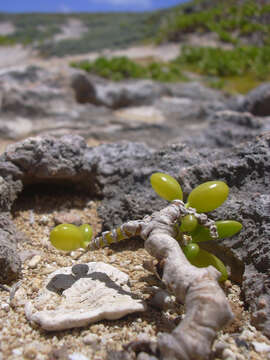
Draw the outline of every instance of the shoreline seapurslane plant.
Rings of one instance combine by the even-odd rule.
[[[206,240],[216,239],[234,235],[241,230],[242,225],[236,221],[230,220],[216,222],[208,217],[205,212],[212,211],[225,201],[229,192],[228,186],[223,181],[209,181],[197,187],[189,194],[186,205],[183,201],[183,193],[180,185],[172,176],[162,173],[156,173],[151,176],[151,183],[154,190],[162,197],[171,202],[165,208],[145,217],[141,220],[128,221],[112,231],[103,232],[99,237],[89,241],[86,250],[94,250],[139,235],[144,241],[145,250],[157,260],[155,272],[165,285],[168,291],[175,295],[177,301],[185,305],[186,312],[184,318],[171,334],[162,334],[158,336],[156,351],[151,353],[151,359],[175,360],[173,359],[189,360],[208,359],[211,352],[211,346],[216,336],[217,332],[234,317],[225,295],[218,283],[227,279],[227,271],[225,266],[217,257],[200,248],[199,243]]]
[[[203,267],[211,265],[218,269],[221,274],[220,281],[225,281],[228,277],[227,269],[220,259],[200,247],[198,243],[217,239],[221,239],[232,236],[239,232],[242,228],[242,224],[236,221],[232,220],[216,221],[215,224],[217,233],[211,233],[207,227],[201,225],[194,214],[189,214],[181,218],[181,224],[178,228],[178,233],[176,238],[179,242],[182,249],[188,260],[194,265],[198,267]],[[229,192],[229,188],[225,182],[215,180],[203,183],[196,187],[189,195],[185,207],[191,208],[198,213],[205,213],[213,211],[221,205],[227,199]],[[163,198],[169,201],[176,199],[183,199],[183,193],[180,184],[174,178],[167,174],[161,173],[154,173],[151,177],[151,184],[156,193]]]

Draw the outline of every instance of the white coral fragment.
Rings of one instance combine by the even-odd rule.
[[[131,293],[128,284],[128,275],[124,273],[112,266],[101,262],[91,262],[84,264],[79,264],[72,267],[66,267],[58,270],[49,275],[44,286],[33,301],[28,301],[25,306],[25,312],[27,319],[40,325],[43,329],[51,331],[67,329],[85,326],[90,323],[96,322],[103,319],[112,320],[118,319],[128,314],[135,312],[140,312],[146,310],[146,306],[144,302],[135,295]]]

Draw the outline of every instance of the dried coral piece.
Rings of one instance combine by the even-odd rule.
[[[51,331],[60,330],[83,326],[103,319],[112,320],[118,319],[128,314],[139,311],[140,312],[146,309],[145,303],[135,295],[131,293],[127,284],[128,280],[128,275],[110,265],[100,262],[91,262],[84,264],[79,264],[72,267],[62,268],[49,275],[45,285],[33,302],[27,302],[25,306],[25,311],[27,319],[38,324],[44,329]]]

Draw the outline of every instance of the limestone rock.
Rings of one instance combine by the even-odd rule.
[[[172,83],[167,85],[169,89],[170,93],[173,97],[184,98],[188,98],[192,100],[207,101],[212,102],[223,99],[224,101],[224,95],[220,92],[206,87],[200,83],[195,81],[193,82],[187,82],[189,83],[182,82]]]
[[[128,106],[145,105],[149,105],[157,98],[169,93],[169,91],[165,85],[149,80],[133,80],[116,83],[108,81],[100,83],[93,83],[93,78],[87,74],[78,73],[73,75],[71,85],[73,87],[77,101],[83,103],[88,102],[109,107],[115,109]]]
[[[38,134],[52,134],[59,137],[71,132],[87,137],[93,137],[100,140],[114,142],[120,139],[138,142],[141,141],[155,148],[161,147],[165,143],[178,137],[189,136],[208,123],[209,117],[213,112],[227,109],[231,106],[227,98],[220,92],[209,89],[195,82],[178,84],[163,84],[147,80],[128,80],[114,83],[96,76],[87,74],[81,70],[68,68],[60,73],[53,70],[49,71],[38,67],[30,66],[24,66],[16,69],[1,71],[0,76],[0,136],[11,139],[20,139]],[[121,117],[114,109],[118,109],[123,112]]]
[[[95,104],[99,104],[99,101],[97,101],[97,97],[96,90],[92,82],[88,80],[88,78],[82,73],[77,73],[73,75],[71,79],[71,86],[73,89],[75,93],[75,97],[78,102],[82,104],[89,102]]]
[[[96,195],[100,194],[107,178],[117,169],[125,169],[124,172],[131,172],[133,168],[137,167],[142,158],[151,154],[152,150],[143,144],[137,143],[129,143],[125,142],[117,144],[102,145],[92,148],[87,148],[86,144],[82,137],[78,136],[67,135],[58,139],[49,136],[43,137],[29,138],[23,141],[8,146],[3,155],[0,155],[0,176],[7,177],[9,176],[22,181],[24,185],[35,183],[44,183],[48,181],[55,183],[61,183],[62,180],[67,184],[79,187]]]
[[[128,285],[128,275],[122,272],[110,265],[99,262],[90,262],[92,263],[74,265],[73,267],[62,268],[49,275],[47,281],[34,300],[26,303],[25,310],[28,320],[37,323],[43,328],[50,331],[60,330],[83,326],[103,319],[112,320],[118,319],[128,314],[135,312],[143,312],[146,308],[144,302],[135,295],[131,293]]]
[[[16,229],[14,225],[8,212],[10,209],[18,194],[22,189],[22,185],[21,181],[14,181],[10,176],[5,179],[0,176],[0,283],[8,283],[13,280],[17,278],[20,272],[21,266],[21,261],[16,249],[17,241],[21,241],[20,240],[22,236]]]
[[[247,111],[255,115],[260,116],[270,116],[270,83],[265,83],[250,91],[244,98],[240,106],[240,110],[245,111]]]
[[[187,144],[194,147],[199,148],[203,147],[212,148],[216,150],[225,149],[229,149],[233,146],[245,141],[253,140],[256,136],[265,132],[270,125],[270,118],[264,121],[260,118],[253,115],[247,112],[240,113],[236,111],[229,110],[215,111],[210,115],[208,124],[201,129],[198,130],[196,136],[190,137],[188,134],[183,140]]]
[[[16,248],[17,242],[21,240],[22,235],[17,231],[11,219],[9,214],[6,212],[1,212],[0,215],[0,283],[8,283],[17,278],[20,272],[21,268],[21,261],[18,253]]]
[[[11,177],[7,177],[5,180],[4,178],[0,176],[0,213],[4,211],[6,211],[10,210],[13,203],[17,197],[17,195],[22,189],[22,184],[20,180],[14,181]]]

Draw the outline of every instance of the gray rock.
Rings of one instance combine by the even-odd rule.
[[[214,102],[223,99],[224,101],[224,95],[223,93],[216,90],[205,87],[205,86],[198,82],[177,82],[179,83],[175,83],[167,84],[167,85],[170,91],[171,96],[175,97],[184,98],[188,98],[194,100]]]
[[[104,139],[107,132],[107,127],[115,120],[111,110],[107,110],[103,107],[99,107],[89,104],[82,105],[78,104],[74,98],[73,92],[70,86],[70,79],[71,74],[50,72],[40,68],[34,67],[22,67],[21,69],[9,71],[1,72],[0,77],[0,133],[1,137],[19,140],[28,136],[45,133],[46,134],[53,133],[54,136],[60,136],[73,131],[87,137],[103,135]]]
[[[0,175],[0,213],[6,211],[10,211],[13,203],[16,199],[17,198],[17,194],[22,190],[22,185],[21,181],[14,181],[10,178],[8,177],[4,180]]]
[[[97,100],[97,96],[95,87],[91,81],[85,76],[86,75],[81,73],[77,73],[72,75],[71,82],[71,87],[73,88],[77,102],[84,104],[89,102],[95,104],[99,104],[101,103]]]
[[[135,143],[125,143],[102,145],[92,148],[87,148],[83,138],[79,136],[66,135],[59,139],[51,137],[41,137],[29,138],[21,142],[9,145],[6,150],[0,157],[0,175],[4,177],[8,176],[22,181],[24,185],[39,183],[52,182],[58,184],[62,182],[81,188],[95,195],[99,194],[103,194],[103,189],[107,183],[106,178],[112,175],[115,171],[124,177],[140,164],[141,159],[151,154],[153,151],[143,144]]]
[[[18,67],[14,69],[10,70],[9,67],[6,72],[2,69],[0,77],[0,82],[7,82],[15,84],[19,83],[24,84],[36,82],[40,79],[40,77],[45,75],[47,72],[39,67],[35,66],[29,66],[25,67]],[[40,74],[42,73],[43,75]]]
[[[21,239],[21,234],[16,230],[15,226],[11,220],[9,212],[13,203],[17,197],[18,193],[22,190],[22,184],[19,180],[17,181],[12,180],[10,176],[4,179],[0,176],[0,283],[7,283],[18,277],[20,272],[21,264],[20,258],[17,252],[16,246],[17,242]]]
[[[72,132],[83,136],[87,138],[92,137],[96,139],[114,142],[120,139],[138,142],[138,140],[156,148],[176,137],[193,133],[195,128],[203,126],[207,123],[209,115],[218,110],[223,110],[227,108],[225,99],[219,93],[215,98],[210,89],[212,97],[210,102],[210,95],[199,99],[200,94],[204,93],[201,86],[181,85],[185,90],[181,98],[169,97],[173,93],[168,85],[142,80],[124,81],[120,83],[112,83],[92,75],[87,75],[83,72],[74,69],[66,70],[60,74],[35,67],[23,67],[19,69],[0,73],[0,135],[5,138],[20,140],[28,136],[39,134],[59,136]],[[113,108],[128,105],[117,112]],[[75,98],[70,83],[70,79],[75,92]],[[152,115],[148,116],[150,108]],[[200,89],[196,95],[196,88]]]
[[[21,266],[21,261],[16,248],[17,242],[21,240],[22,236],[16,229],[11,219],[9,214],[5,212],[1,212],[0,215],[0,283],[8,283],[17,278],[20,272]]]
[[[224,110],[211,113],[209,116],[209,122],[201,130],[199,129],[192,137],[187,135],[182,140],[186,143],[197,148],[205,146],[219,150],[224,149],[229,149],[233,146],[245,141],[253,140],[258,135],[263,133],[270,124],[270,118],[263,121],[260,117],[256,117],[249,113],[241,113],[229,110]]]
[[[166,118],[171,120],[169,121],[175,124],[175,129],[177,129],[177,125],[181,127],[181,131],[185,131],[185,127],[187,127],[187,133],[192,131],[192,127],[187,125],[192,123],[197,125],[197,124],[205,126],[204,122],[207,122],[209,116],[218,111],[224,110],[228,109],[225,103],[218,100],[211,100],[211,102],[207,100],[202,99],[202,100],[190,97],[163,97],[155,102],[155,107],[161,110]]]
[[[52,173],[55,179],[62,180],[78,176],[78,170],[82,165],[82,158],[86,149],[86,145],[81,137],[66,135],[60,140],[50,137],[41,137],[29,138],[19,143],[12,144],[8,146],[4,154],[0,156],[0,163],[4,163],[3,168],[7,172],[3,171],[3,177],[9,172],[9,175],[16,179],[19,178],[23,179],[24,184],[31,183],[31,177],[37,182],[43,182],[52,177]],[[9,166],[5,166],[8,164],[12,164]]]
[[[82,103],[88,102],[109,107],[115,109],[128,106],[144,105],[151,104],[156,99],[164,95],[169,94],[169,90],[165,85],[149,80],[134,80],[119,82],[105,82],[99,83],[93,82],[93,78],[89,75],[80,73],[75,75],[74,73],[71,84],[75,92],[76,100]]]
[[[257,116],[270,116],[270,83],[264,83],[248,93],[243,100],[239,107],[240,112],[241,111],[246,111],[251,113]]]

